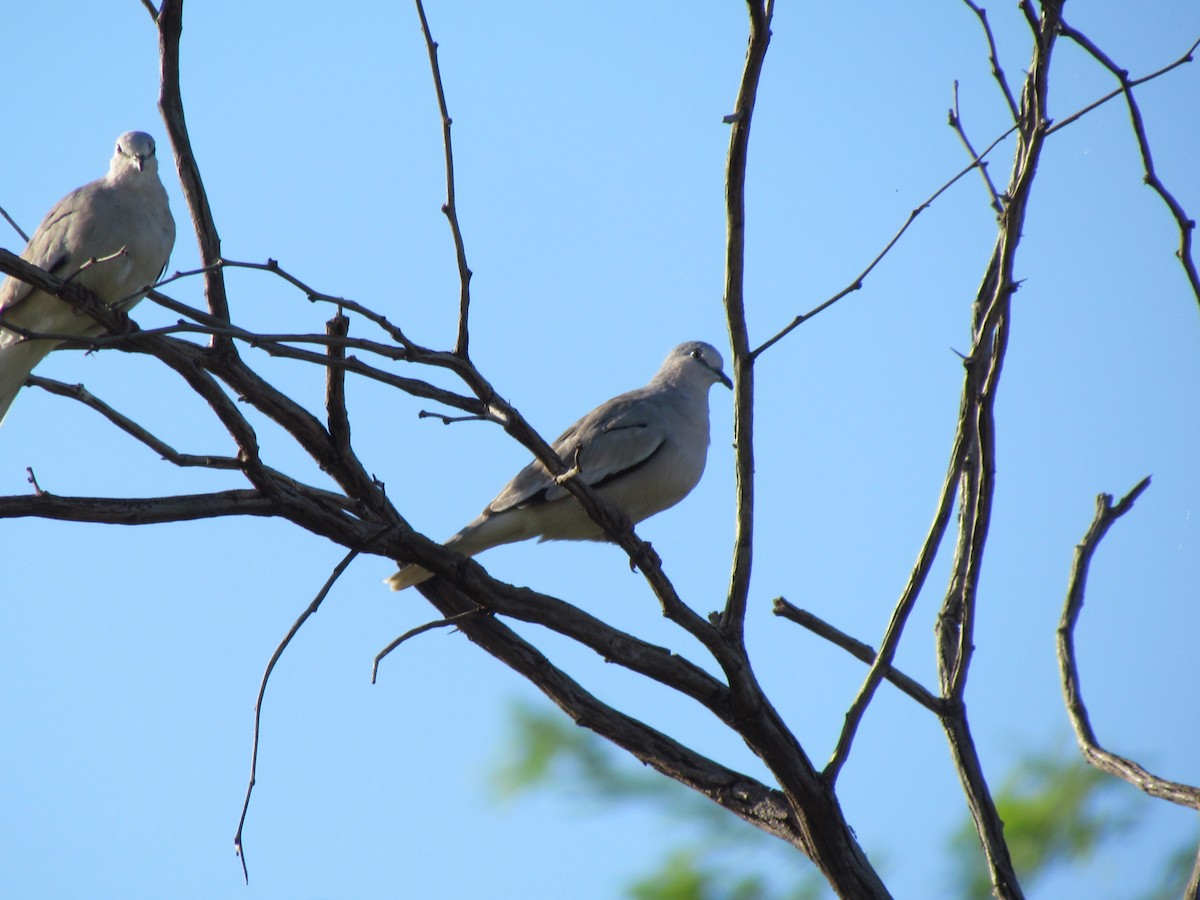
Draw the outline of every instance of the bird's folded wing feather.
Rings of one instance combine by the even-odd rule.
[[[554,451],[569,465],[574,466],[578,447],[579,477],[593,489],[638,467],[652,457],[665,441],[665,434],[654,413],[653,405],[637,392],[612,399],[594,410],[557,438],[553,444]],[[566,488],[556,483],[542,464],[536,460],[520,472],[489,505],[487,512],[496,513],[515,507],[559,500],[568,495]]]
[[[52,208],[38,227],[21,256],[25,261],[61,278],[71,276],[70,255],[67,240],[73,220],[77,218],[81,197],[87,186],[72,192],[62,199]],[[14,278],[9,278],[0,293],[0,311],[12,312],[19,303],[35,291],[33,286]]]

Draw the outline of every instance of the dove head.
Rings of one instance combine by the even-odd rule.
[[[723,370],[723,358],[713,345],[698,341],[691,341],[679,345],[672,350],[656,375],[654,380],[702,385],[706,389],[713,383],[719,382],[732,389],[732,383]]]
[[[131,131],[123,134],[117,139],[116,148],[111,164],[110,175],[118,178],[128,173],[136,172],[140,173],[148,171],[152,174],[157,171],[156,146],[153,137],[146,133],[138,131]]]

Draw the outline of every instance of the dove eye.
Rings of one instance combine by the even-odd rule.
[[[691,351],[690,356],[694,359],[703,359],[703,352],[698,348]]]

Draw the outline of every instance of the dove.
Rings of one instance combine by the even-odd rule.
[[[578,469],[578,477],[635,524],[680,502],[697,485],[705,468],[709,438],[709,387],[719,382],[732,389],[719,352],[708,343],[693,341],[675,347],[646,386],[620,395],[604,403],[576,422],[552,443],[558,456]],[[476,518],[443,545],[470,557],[497,545],[526,540],[607,540],[605,533],[539,460],[523,468]],[[432,572],[410,563],[384,581],[395,591],[429,580]]]
[[[132,131],[119,136],[107,175],[67,194],[47,213],[20,257],[63,280],[88,288],[102,303],[127,312],[163,274],[175,240],[175,226],[165,190],[159,178],[154,139],[144,132]],[[26,338],[4,325],[41,333],[93,336],[103,332],[103,327],[68,303],[9,276],[0,287],[0,422],[33,368],[62,341]]]

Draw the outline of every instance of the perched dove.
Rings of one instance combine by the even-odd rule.
[[[673,349],[648,385],[607,401],[575,423],[552,444],[561,459],[578,467],[580,478],[635,524],[678,503],[697,485],[705,467],[709,437],[708,388],[717,382],[733,387],[722,369],[723,361],[716,348],[704,342],[687,342]],[[604,532],[562,485],[558,484],[539,460],[522,469],[476,519],[448,540],[444,546],[469,556],[498,545],[527,539],[552,540],[605,540]],[[406,565],[384,582],[396,591],[432,578],[431,573],[416,565]]]
[[[159,177],[153,137],[135,130],[119,136],[107,175],[69,193],[52,208],[35,232],[20,258],[62,279],[87,287],[103,302],[126,311],[134,306],[164,271],[174,242],[175,228],[166,193]],[[10,276],[0,287],[0,317],[5,323],[34,332],[88,336],[102,333],[102,326],[64,302]],[[33,368],[60,342],[51,340],[28,340],[0,325],[0,421]]]

